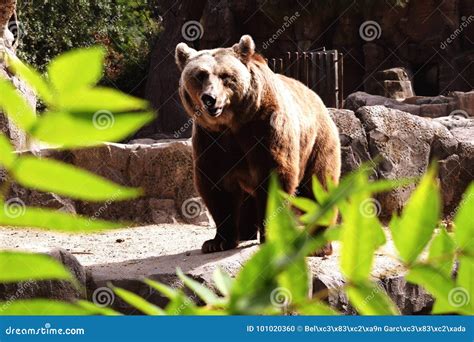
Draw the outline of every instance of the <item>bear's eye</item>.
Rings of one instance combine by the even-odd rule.
[[[220,78],[223,80],[231,80],[232,78],[231,74],[227,73],[222,73],[221,75],[220,73]]]
[[[196,80],[202,83],[203,82],[207,79],[208,75],[208,72],[203,70],[198,72],[195,74],[195,78],[198,79]]]

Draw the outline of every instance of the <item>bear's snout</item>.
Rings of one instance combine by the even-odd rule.
[[[203,94],[201,97],[201,99],[203,103],[207,108],[211,108],[215,106],[216,102],[216,97],[212,95],[208,94]]]
[[[208,112],[211,116],[216,117],[221,114],[222,110],[221,111],[222,108],[217,107],[216,104],[217,100],[215,96],[211,94],[206,94],[201,95],[201,100],[206,108]]]

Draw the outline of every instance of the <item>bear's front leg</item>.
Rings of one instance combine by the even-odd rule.
[[[215,222],[217,230],[214,239],[205,241],[201,249],[203,253],[210,253],[233,249],[238,245],[238,234],[235,216],[236,218],[236,195],[218,186],[214,183],[205,175],[198,171],[196,174],[196,184],[201,195]]]

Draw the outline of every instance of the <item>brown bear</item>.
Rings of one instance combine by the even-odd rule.
[[[192,140],[194,161],[195,183],[198,190],[216,223],[217,231],[215,238],[204,243],[201,251],[205,253],[234,249],[240,241],[255,239],[258,230],[261,242],[265,241],[264,222],[269,178],[273,170],[277,174],[283,190],[290,194],[297,194],[312,198],[311,181],[313,174],[324,184],[327,176],[331,178],[336,184],[339,180],[341,163],[338,131],[322,101],[317,94],[298,81],[272,72],[263,57],[255,52],[255,44],[250,36],[245,35],[232,47],[198,51],[182,43],[177,45],[175,53],[176,62],[181,72],[179,91],[184,108],[194,121]],[[331,254],[330,245],[321,254]]]

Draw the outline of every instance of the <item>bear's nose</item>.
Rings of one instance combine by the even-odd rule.
[[[216,102],[216,98],[213,96],[209,94],[203,94],[201,97],[201,99],[204,105],[208,108],[212,108],[215,106]]]

